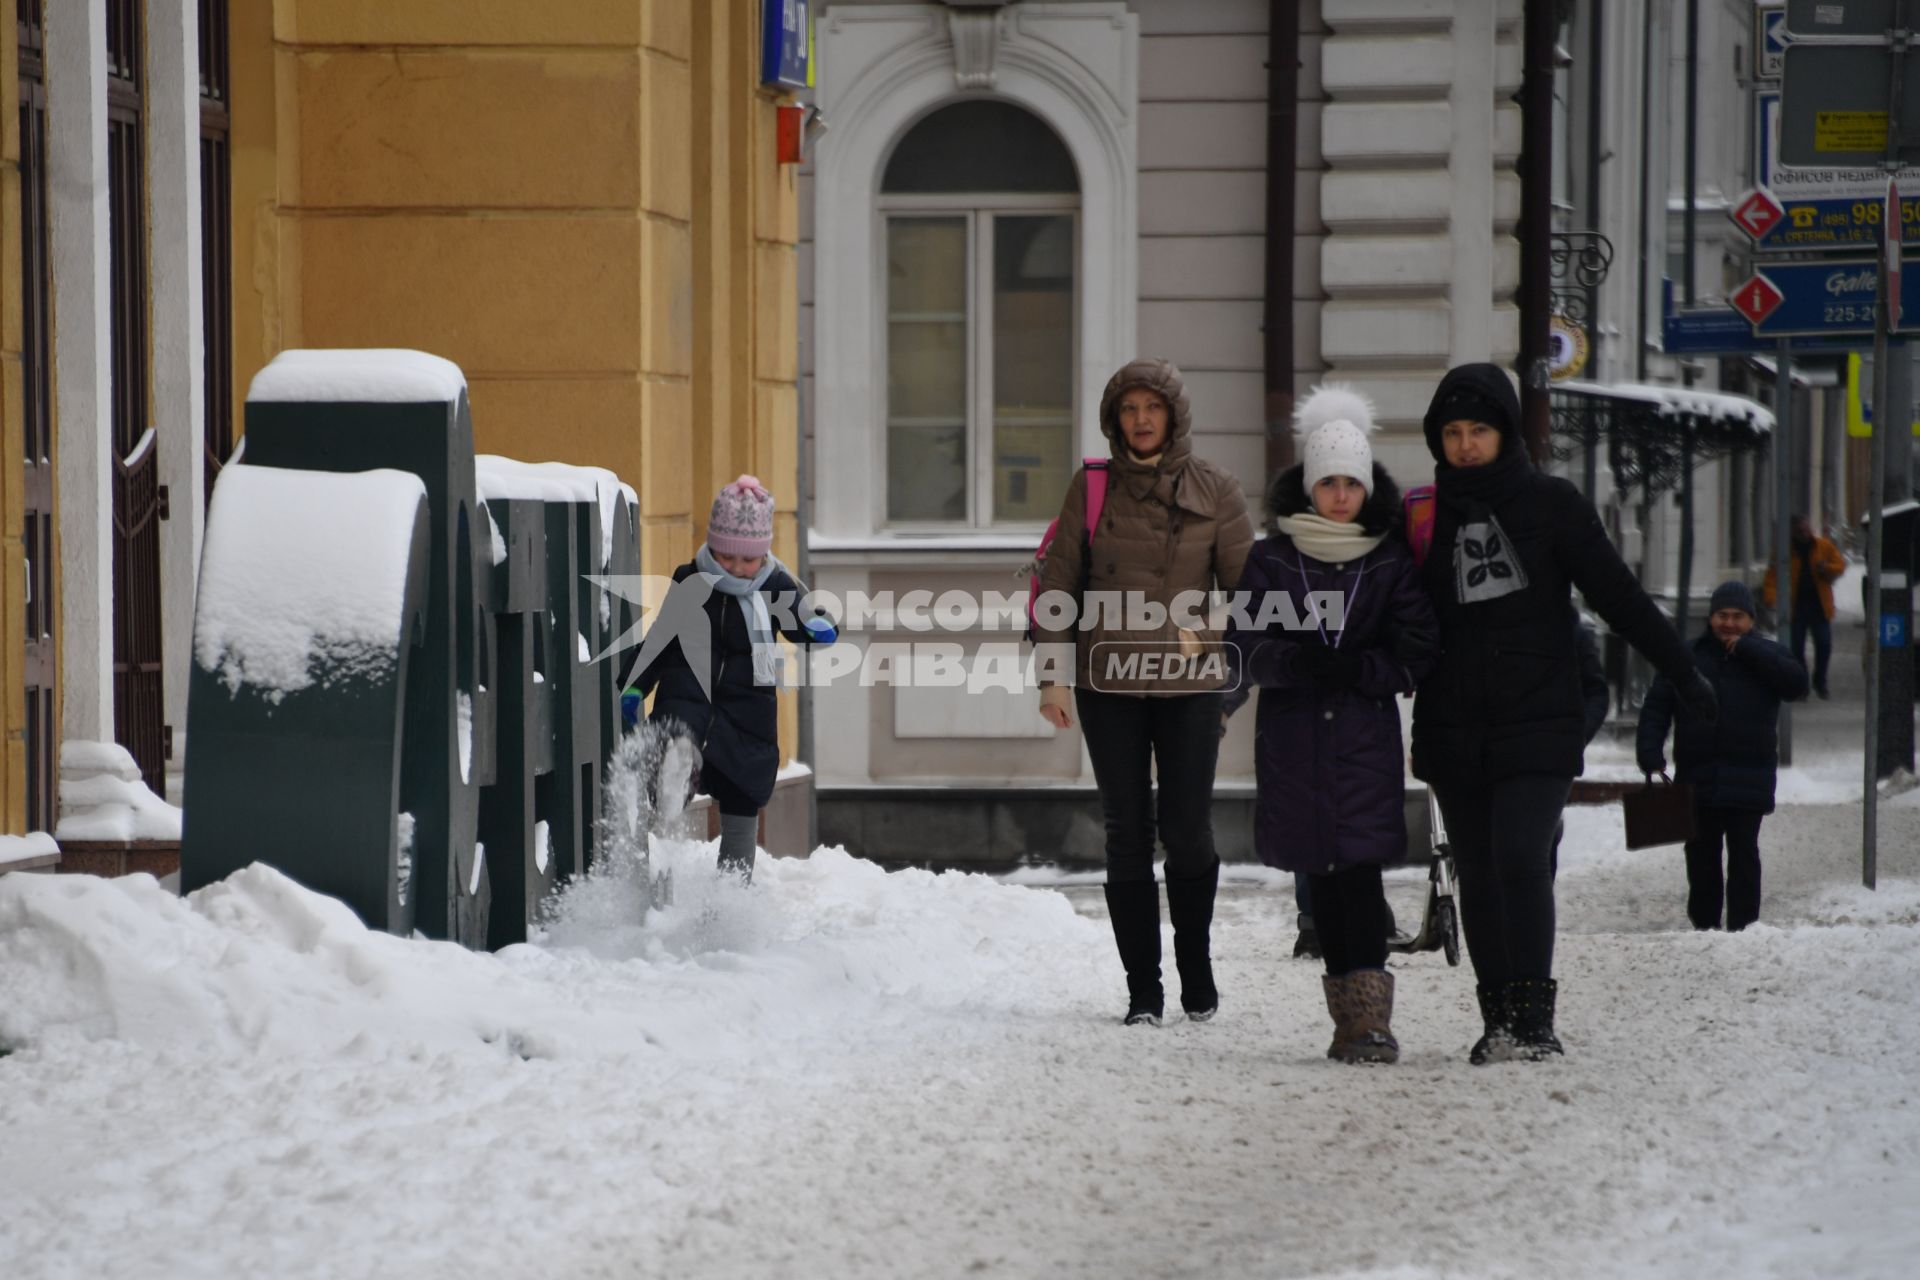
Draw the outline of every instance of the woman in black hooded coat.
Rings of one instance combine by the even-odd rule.
[[[1691,653],[1615,551],[1590,503],[1569,481],[1537,471],[1524,450],[1519,403],[1510,378],[1498,365],[1460,365],[1443,377],[1424,419],[1424,431],[1437,468],[1433,540],[1421,572],[1439,618],[1440,664],[1417,691],[1413,718],[1412,772],[1435,790],[1459,870],[1462,917],[1486,1030],[1469,1055],[1474,1063],[1562,1053],[1553,1025],[1557,986],[1551,976],[1555,925],[1552,868],[1553,838],[1574,777],[1581,773],[1586,739],[1571,587],[1578,586],[1590,607],[1672,681],[1684,713],[1712,718],[1714,690],[1695,670]]]

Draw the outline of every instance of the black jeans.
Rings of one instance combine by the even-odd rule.
[[[1310,892],[1314,920],[1328,976],[1340,977],[1361,969],[1384,968],[1387,954],[1387,915],[1381,868],[1377,864],[1346,868],[1334,873],[1310,875]]]
[[[1551,977],[1556,922],[1553,883],[1554,838],[1570,790],[1571,777],[1525,773],[1482,786],[1451,786],[1435,789],[1458,871],[1461,920],[1476,976],[1484,985]]]
[[[1109,883],[1152,880],[1156,831],[1166,851],[1166,875],[1169,880],[1208,876],[1217,862],[1211,824],[1211,806],[1223,700],[1219,692],[1150,698],[1076,689],[1076,706],[1101,797],[1105,823]],[[1154,793],[1155,771],[1158,778],[1157,814]]]
[[[1809,634],[1812,638],[1815,658],[1814,665],[1807,668],[1810,674],[1812,686],[1816,691],[1826,690],[1832,647],[1831,623],[1820,606],[1816,603],[1809,608],[1796,607],[1791,620],[1792,649],[1797,659],[1806,667],[1806,644]]]
[[[1706,930],[1720,926],[1724,895],[1726,930],[1735,932],[1758,920],[1761,889],[1761,865],[1757,840],[1763,816],[1760,812],[1695,806],[1696,837],[1684,845],[1689,888],[1687,912],[1695,929]],[[1721,855],[1723,838],[1727,854],[1723,878]]]

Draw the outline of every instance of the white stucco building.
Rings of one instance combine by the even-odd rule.
[[[827,0],[817,6],[818,106],[829,128],[813,147],[801,205],[802,390],[813,585],[832,591],[1012,591],[1080,456],[1107,452],[1094,417],[1105,378],[1134,354],[1169,357],[1188,375],[1198,453],[1234,471],[1257,506],[1269,476],[1265,413],[1270,379],[1297,393],[1326,377],[1352,382],[1376,401],[1383,425],[1376,452],[1405,485],[1432,474],[1418,424],[1436,380],[1452,363],[1489,359],[1512,366],[1518,347],[1522,0],[927,0],[921,3]],[[1659,276],[1677,261],[1677,188],[1680,7],[1627,0],[1602,6],[1598,46],[1585,0],[1567,7],[1556,126],[1556,231],[1598,229],[1611,243],[1614,267],[1596,296],[1589,380],[1679,380],[1681,366],[1641,346],[1658,338]],[[839,685],[812,694],[824,834],[862,839],[875,856],[909,858],[925,821],[948,847],[998,847],[1023,798],[1091,792],[1091,773],[1075,732],[1056,734],[1036,716],[1031,692]],[[1726,291],[1724,199],[1744,179],[1748,83],[1731,73],[1751,25],[1746,0],[1707,0],[1702,25],[1698,283],[1700,301]],[[1292,227],[1269,225],[1269,19],[1275,12],[1298,20]],[[1700,474],[1700,521],[1694,585],[1710,586],[1728,554],[1722,463]],[[1292,255],[1290,367],[1275,369],[1263,348],[1268,254]],[[1017,625],[921,636],[881,626],[863,644],[960,639],[971,653],[1019,640]],[[1239,723],[1223,744],[1221,797],[1244,794],[1251,771],[1251,727]],[[1098,840],[1082,826],[1026,826],[1027,844]],[[1656,590],[1670,579],[1669,529],[1655,528],[1649,579]],[[1616,526],[1631,555],[1643,550],[1631,502]]]

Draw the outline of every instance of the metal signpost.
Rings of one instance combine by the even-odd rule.
[[[1888,442],[1903,414],[1890,404],[1888,345],[1904,309],[1900,257],[1911,208],[1898,198],[1902,168],[1920,143],[1920,52],[1908,23],[1915,0],[1788,0],[1778,143],[1782,171],[1798,166],[1830,184],[1854,166],[1876,166],[1881,174],[1879,223],[1883,248],[1874,313],[1875,402],[1882,420],[1872,437],[1867,602],[1873,653],[1867,671],[1862,850],[1862,883],[1873,889],[1877,878],[1877,792],[1882,714],[1893,713],[1901,722],[1887,727],[1911,741],[1913,710],[1910,698],[1901,698],[1899,707],[1880,707],[1882,665],[1891,660],[1911,661],[1904,628],[1911,601],[1903,571],[1897,629],[1883,625],[1889,602],[1882,598]],[[1749,296],[1755,310],[1771,300],[1768,290],[1754,289]],[[1790,590],[1788,577],[1776,577],[1778,599]],[[1897,631],[1898,652],[1889,655],[1889,635]],[[1767,307],[1769,317],[1786,305],[1784,299]]]

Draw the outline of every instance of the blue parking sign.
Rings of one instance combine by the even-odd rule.
[[[1893,649],[1905,648],[1907,644],[1907,617],[1903,614],[1882,614],[1880,620],[1880,648]]]

